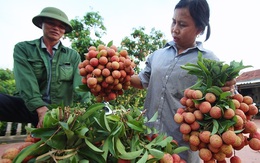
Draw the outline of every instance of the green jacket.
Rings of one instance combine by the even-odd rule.
[[[64,46],[60,43],[59,47],[56,52],[52,60],[52,65],[49,64],[48,53],[46,50],[41,48],[41,39],[36,39],[36,40],[17,43],[14,48],[13,59],[14,57],[14,74],[16,86],[17,91],[19,96],[24,100],[27,107],[31,112],[38,108],[42,106],[48,106],[47,102],[44,102],[42,98],[46,91],[48,84],[48,79],[51,72],[50,95],[51,104],[54,104],[64,106],[68,106],[72,104],[73,100],[73,94],[76,87],[82,84],[81,80],[82,78],[79,74],[78,66],[81,61],[80,59],[80,55],[74,50]]]

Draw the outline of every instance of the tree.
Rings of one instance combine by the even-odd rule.
[[[148,55],[158,49],[163,47],[166,43],[167,42],[164,38],[164,34],[160,31],[154,29],[156,28],[152,28],[150,34],[145,33],[145,28],[143,27],[139,27],[141,28],[133,28],[133,32],[130,37],[126,37],[121,41],[122,48],[127,49],[128,53],[133,59],[137,65],[136,69],[135,67],[135,72],[138,73],[141,71],[141,67],[140,63],[143,62]],[[115,103],[116,104],[125,105],[123,106],[128,107],[135,106],[133,107],[143,108],[144,98],[145,100],[146,95],[146,91],[145,89],[141,90],[135,88],[131,88],[125,91],[123,95],[118,97],[114,103],[112,100],[111,104]]]
[[[104,34],[106,34],[106,28],[103,23],[103,19],[99,14],[98,12],[89,12],[82,18],[84,19],[75,18],[77,19],[72,19],[70,22],[74,30],[70,33],[66,34],[64,38],[68,38],[71,42],[71,47],[77,51],[81,56],[81,57],[82,62],[85,58],[84,54],[88,52],[87,48],[93,45],[93,46],[97,46],[100,44],[104,44],[104,43],[101,39]]]
[[[12,71],[8,69],[4,70],[5,69],[0,69],[0,93],[2,93],[12,95],[15,91],[15,83],[14,76]]]
[[[134,57],[137,61],[139,63],[140,61],[144,61],[146,56],[147,56],[154,51],[158,49],[163,47],[166,43],[167,41],[163,38],[165,37],[164,34],[160,31],[154,29],[156,28],[152,28],[150,34],[146,34],[145,31],[145,27],[139,27],[139,30],[138,28],[134,28],[130,38],[129,37],[125,37],[122,41],[121,43],[122,47],[126,47],[128,51],[128,53]]]

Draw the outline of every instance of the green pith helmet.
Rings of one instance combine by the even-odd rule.
[[[35,16],[32,20],[32,21],[37,27],[41,28],[42,24],[43,18],[50,18],[58,20],[64,23],[65,23],[66,26],[65,33],[68,33],[72,31],[72,27],[69,21],[67,16],[64,12],[57,8],[53,7],[47,7],[43,9],[39,15]]]

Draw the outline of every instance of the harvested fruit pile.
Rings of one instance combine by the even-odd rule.
[[[253,99],[249,96],[243,96],[238,93],[233,95],[230,91],[224,93],[220,87],[224,87],[226,82],[237,77],[239,75],[239,71],[250,66],[243,66],[242,62],[231,62],[230,65],[224,63],[203,58],[199,52],[197,64],[193,64],[189,63],[181,67],[189,72],[189,74],[196,75],[198,79],[197,83],[184,91],[184,96],[180,101],[183,107],[179,108],[174,117],[175,122],[180,123],[180,131],[183,135],[183,139],[189,143],[191,151],[199,151],[200,158],[205,161],[219,162],[224,161],[229,158],[231,162],[237,162],[241,161],[239,157],[235,155],[235,150],[241,150],[244,146],[249,145],[252,150],[260,150],[260,134],[257,130],[256,124],[250,119],[258,113],[258,108],[253,103]]]
[[[92,46],[88,48],[88,53],[85,54],[85,59],[79,66],[80,74],[83,78],[82,79],[82,83],[87,86],[92,94],[96,96],[97,102],[106,101],[110,101],[116,99],[117,96],[123,94],[123,90],[127,90],[130,85],[130,77],[134,74],[134,70],[135,64],[128,55],[127,50],[122,49],[120,50],[114,45],[110,42],[107,46],[103,45],[99,45],[98,47]]]
[[[178,146],[178,144],[172,137],[162,133],[158,133],[155,129],[147,127],[145,123],[157,120],[157,113],[149,120],[143,116],[144,112],[140,111],[138,108],[114,110],[112,114],[106,116],[104,108],[105,104],[101,103],[97,103],[86,108],[77,107],[73,108],[67,107],[63,108],[59,107],[51,110],[45,115],[42,128],[31,128],[27,127],[26,130],[31,134],[33,143],[19,151],[16,149],[9,149],[8,155],[12,157],[12,161],[16,163],[25,162],[28,160],[32,162],[77,162],[108,163],[123,162],[127,163],[134,162],[142,163],[159,161],[162,162],[183,162],[178,153],[189,149],[186,147]],[[6,154],[0,161],[1,162],[8,158]]]
[[[30,137],[32,136],[28,134],[24,142],[17,143],[13,144],[10,144],[3,152],[3,153],[0,158],[0,163],[12,163],[15,158],[22,150],[31,145],[35,143],[40,140],[37,138]],[[22,163],[26,163],[27,162],[34,157],[30,156],[27,156],[22,162]]]

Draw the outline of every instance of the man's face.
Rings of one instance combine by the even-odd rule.
[[[44,33],[44,37],[45,37],[52,40],[59,40],[65,33],[65,31],[66,25],[62,22],[58,20],[49,18],[45,18],[43,21],[42,25],[43,33]]]

